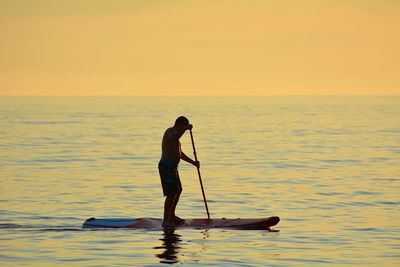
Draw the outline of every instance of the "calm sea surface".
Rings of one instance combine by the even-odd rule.
[[[59,97],[0,97],[0,266],[156,266],[168,263],[203,266],[400,266],[400,97],[365,97]],[[162,217],[163,199],[157,168],[162,134],[178,115],[187,115],[194,125],[194,135],[204,183],[212,218],[241,218],[280,216],[279,233],[259,231],[179,229],[167,235],[160,230],[81,230],[82,221],[90,217]],[[180,217],[189,218],[206,216],[197,175],[194,166],[181,162],[180,171],[184,190],[177,212]],[[186,133],[181,139],[183,151],[192,156],[190,136]]]

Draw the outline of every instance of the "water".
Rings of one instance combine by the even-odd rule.
[[[337,265],[400,266],[400,200],[399,196],[400,164],[400,97],[350,97],[335,97],[0,97],[0,266],[155,266],[167,263],[202,266],[333,266]],[[161,217],[163,200],[157,168],[163,131],[181,114],[187,115],[194,125],[194,135],[206,192],[212,217],[257,217],[280,216],[279,233],[209,229],[186,229],[167,234],[160,230],[83,230],[80,225],[88,217]],[[176,214],[185,218],[206,216],[196,171],[192,166],[181,162],[180,170],[184,191]],[[190,137],[186,133],[182,138],[183,151],[192,156]]]

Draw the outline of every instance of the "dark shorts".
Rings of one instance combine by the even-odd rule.
[[[178,172],[177,165],[164,161],[166,160],[161,160],[159,163],[158,167],[161,180],[162,187],[164,196],[180,195],[182,191],[182,187]]]

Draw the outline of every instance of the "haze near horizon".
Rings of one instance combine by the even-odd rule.
[[[379,1],[313,1],[309,0],[295,1],[126,1],[28,1],[0,1],[0,8],[0,95],[316,95],[348,94],[355,95],[382,94],[395,95],[400,93],[400,2],[387,0]]]

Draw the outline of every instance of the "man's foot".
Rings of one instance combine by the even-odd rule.
[[[177,216],[175,216],[175,223],[177,224],[181,224],[185,223],[185,220]]]
[[[162,227],[167,228],[174,228],[175,226],[175,221],[168,221],[164,220],[162,223]]]

